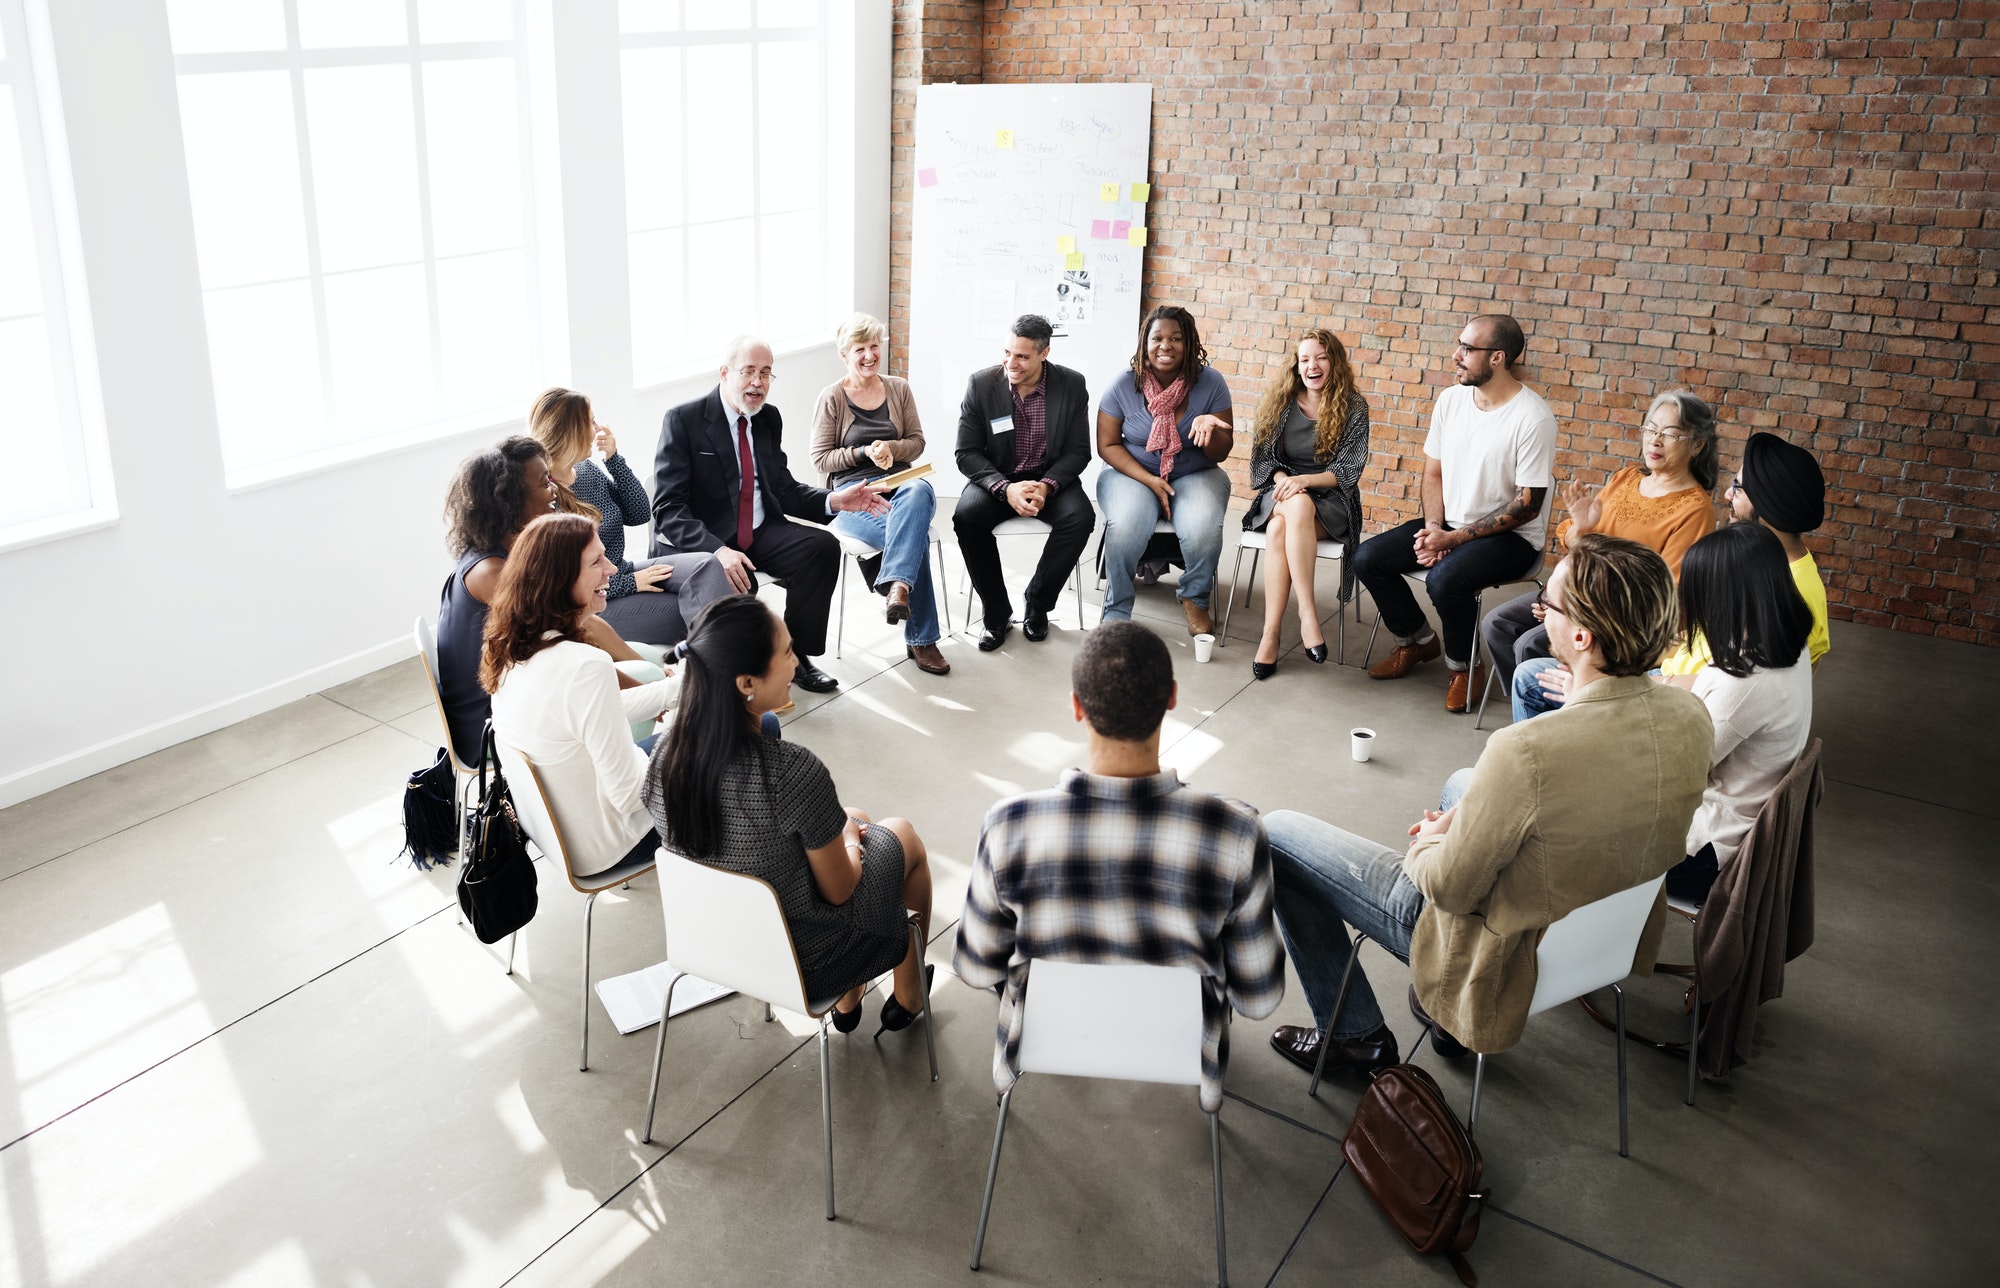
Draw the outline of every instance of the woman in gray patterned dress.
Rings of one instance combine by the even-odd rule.
[[[1302,645],[1309,660],[1323,664],[1328,653],[1316,603],[1314,579],[1317,541],[1342,542],[1340,601],[1352,597],[1352,558],[1362,519],[1358,483],[1368,455],[1369,408],[1356,388],[1344,345],[1329,329],[1315,328],[1304,333],[1269,384],[1257,410],[1253,429],[1250,482],[1257,492],[1243,528],[1267,533],[1264,628],[1253,662],[1253,675],[1260,681],[1275,673],[1285,607],[1290,593],[1297,592]]]
[[[919,913],[927,943],[932,886],[925,847],[909,821],[895,817],[873,824],[858,810],[843,810],[827,767],[797,743],[769,740],[758,731],[761,716],[786,705],[796,664],[789,632],[781,619],[752,596],[736,596],[714,602],[699,615],[677,653],[686,661],[678,715],[657,746],[643,799],[667,847],[686,857],[771,883],[797,950],[808,997],[840,996],[832,1022],[844,1033],[858,1026],[862,993],[871,978],[894,968],[894,993],[882,1006],[882,1028],[900,1030],[922,1011],[928,989],[906,927],[909,912]]]

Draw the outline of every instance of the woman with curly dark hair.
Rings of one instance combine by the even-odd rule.
[[[1115,375],[1102,398],[1097,418],[1097,447],[1106,467],[1097,480],[1097,497],[1105,521],[1102,549],[1107,588],[1103,603],[1103,620],[1131,618],[1138,568],[1159,519],[1171,521],[1185,567],[1177,588],[1190,634],[1211,632],[1210,596],[1221,551],[1223,519],[1230,495],[1230,481],[1220,467],[1233,446],[1233,399],[1225,379],[1210,365],[1192,314],[1178,305],[1158,305],[1146,316],[1129,370]]]
[[[479,682],[491,696],[492,727],[504,761],[519,753],[533,762],[553,809],[560,818],[571,870],[579,876],[602,872],[652,850],[658,842],[642,798],[650,741],[635,746],[627,728],[635,721],[656,718],[671,702],[675,685],[667,679],[622,690],[611,656],[584,639],[585,625],[606,606],[608,586],[616,569],[590,519],[559,513],[537,517],[522,530],[505,560],[485,624]],[[524,767],[508,764],[509,771],[524,776]]]

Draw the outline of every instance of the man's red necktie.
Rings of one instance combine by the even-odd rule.
[[[739,472],[740,478],[736,546],[741,550],[747,551],[754,538],[754,467],[747,419],[739,414],[737,419]]]

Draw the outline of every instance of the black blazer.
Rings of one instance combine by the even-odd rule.
[[[718,387],[705,397],[670,409],[665,417],[656,459],[656,477],[652,505],[654,554],[718,550],[735,539],[740,475],[735,435]],[[828,522],[827,490],[800,483],[790,473],[781,444],[782,418],[777,409],[768,403],[750,420],[752,449],[766,524],[786,515],[819,523]]]
[[[970,485],[989,492],[1012,479],[1016,469],[1015,432],[996,436],[991,433],[992,420],[1013,416],[1012,397],[1003,366],[995,365],[971,376],[963,399],[956,446],[956,466]],[[1043,474],[1061,487],[1074,486],[1090,459],[1092,439],[1087,420],[1090,397],[1085,379],[1079,372],[1048,362],[1042,371],[1047,403],[1047,443]]]

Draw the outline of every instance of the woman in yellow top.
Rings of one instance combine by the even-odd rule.
[[[1685,551],[1717,526],[1711,494],[1718,477],[1718,447],[1714,409],[1687,389],[1675,388],[1654,396],[1639,434],[1641,463],[1620,469],[1600,488],[1573,478],[1562,491],[1570,516],[1554,533],[1564,550],[1585,533],[1598,532],[1639,542],[1661,554],[1676,577]],[[1516,666],[1532,658],[1550,656],[1536,592],[1509,602],[1488,615],[1481,631],[1501,683],[1511,694]]]

